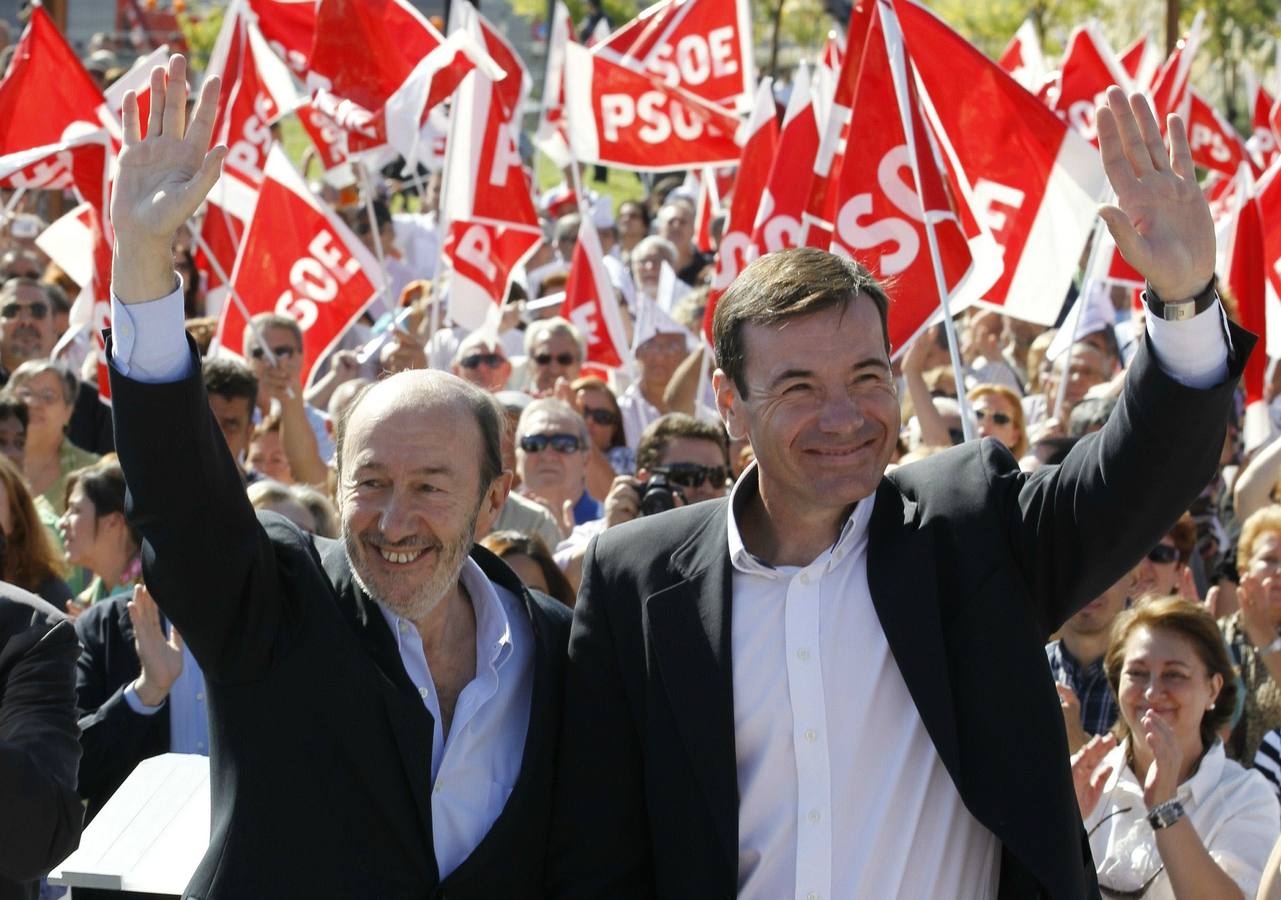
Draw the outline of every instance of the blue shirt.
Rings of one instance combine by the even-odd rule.
[[[124,699],[134,712],[148,716],[156,714],[167,704],[170,709],[169,731],[170,735],[170,752],[209,756],[208,717],[204,677],[202,671],[185,642],[182,646],[183,660],[182,671],[171,687],[168,697],[157,706],[145,706],[131,684],[124,690]],[[170,630],[167,622],[163,624],[166,636]]]

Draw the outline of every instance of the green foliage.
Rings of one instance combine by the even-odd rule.
[[[604,0],[602,6],[614,27],[618,27],[636,16],[639,11],[652,4],[648,2],[638,3],[634,0]],[[511,9],[518,15],[534,21],[542,21],[547,19],[549,11],[549,3],[545,0],[510,0]],[[565,0],[576,31],[586,15],[586,3],[581,0]]]
[[[198,15],[186,14],[178,15],[178,22],[190,51],[189,62],[192,68],[202,72],[207,67],[210,55],[222,25],[225,9],[221,7],[205,7]]]

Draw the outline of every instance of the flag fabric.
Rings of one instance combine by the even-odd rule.
[[[1161,56],[1154,43],[1145,33],[1141,35],[1121,53],[1120,64],[1136,90],[1145,91],[1149,90],[1162,62]]]
[[[1027,90],[1033,93],[1038,92],[1045,81],[1048,73],[1039,37],[1034,23],[1031,18],[1026,18],[1021,24],[998,60],[998,65]]]
[[[561,314],[574,324],[583,336],[587,349],[585,362],[593,366],[615,370],[630,367],[631,356],[617,295],[606,271],[598,235],[588,216],[584,216],[579,228],[578,238],[574,248]]]
[[[274,312],[295,317],[303,333],[303,383],[311,383],[317,361],[326,355],[382,288],[378,262],[335,213],[312,194],[278,145],[273,145],[266,163],[258,199],[231,276],[236,298],[224,305],[217,334],[219,348],[240,355],[248,317],[264,312]]]
[[[1223,173],[1230,176],[1235,175],[1241,164],[1254,165],[1243,141],[1233,126],[1193,88],[1190,95],[1188,126],[1188,138],[1193,161],[1196,165]]]
[[[539,123],[532,141],[561,171],[572,163],[572,159],[565,130],[564,115],[564,82],[565,46],[573,40],[573,30],[568,9],[562,0],[556,0],[548,40],[544,85],[541,99]]]
[[[316,0],[248,0],[249,6],[253,12],[258,26],[274,53],[298,76],[305,79],[309,69],[311,48],[314,42],[316,23]]]
[[[1151,99],[1155,114],[1164,135],[1168,114],[1178,114],[1187,122],[1189,118],[1191,99],[1190,73],[1193,60],[1201,42],[1201,30],[1204,19],[1204,10],[1199,10],[1196,15],[1187,35],[1178,42],[1175,49],[1162,66],[1156,77],[1151,90]]]
[[[716,264],[710,292],[720,295],[755,255],[752,251],[752,229],[776,154],[778,142],[778,126],[775,114],[772,79],[766,77],[760,83],[739,162],[727,217],[716,257]],[[809,77],[802,64],[796,75],[797,80],[808,83]],[[709,298],[708,308],[715,303]]]
[[[1091,21],[1077,27],[1070,36],[1057,82],[1050,92],[1051,108],[1096,148],[1095,110],[1105,98],[1107,87],[1116,84],[1129,92],[1130,80],[1118,63],[1114,53],[1095,22]]]
[[[751,109],[756,90],[750,0],[664,0],[646,9],[592,49],[593,54],[610,61],[648,74],[670,88],[683,90],[709,103],[746,112]]]
[[[1248,107],[1251,118],[1251,134],[1246,143],[1247,149],[1258,171],[1266,170],[1281,153],[1281,148],[1278,143],[1281,137],[1274,129],[1269,117],[1274,105],[1274,99],[1257,79],[1252,71],[1247,68],[1246,73]]]
[[[816,110],[817,99],[810,88],[821,80],[817,72],[807,82],[799,68],[784,116],[771,166],[753,223],[751,239],[753,254],[758,255],[798,246],[800,242],[801,222],[809,192],[808,180],[796,174],[813,172],[820,139],[819,122]]]

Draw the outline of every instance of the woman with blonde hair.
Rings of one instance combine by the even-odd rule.
[[[7,498],[0,505],[0,529],[4,538],[2,579],[36,594],[62,611],[73,594],[63,579],[66,571],[60,552],[36,511],[33,499],[22,475],[8,459],[0,455],[0,481]]]
[[[1093,739],[1072,757],[1073,779],[1103,896],[1175,900],[1253,898],[1281,826],[1277,798],[1263,776],[1227,758],[1217,733],[1231,718],[1237,687],[1232,665],[1213,617],[1203,605],[1178,596],[1149,597],[1117,617],[1103,666],[1121,712],[1113,733]]]
[[[1021,399],[1016,392],[1004,385],[985,383],[973,387],[967,395],[975,421],[977,437],[994,437],[1010,450],[1016,460],[1026,454],[1028,445],[1024,415]]]

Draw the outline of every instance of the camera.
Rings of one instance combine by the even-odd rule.
[[[639,486],[640,501],[639,510],[641,516],[648,516],[675,508],[677,495],[684,501],[684,495],[674,486],[670,483],[664,474],[654,474],[649,480]]]

